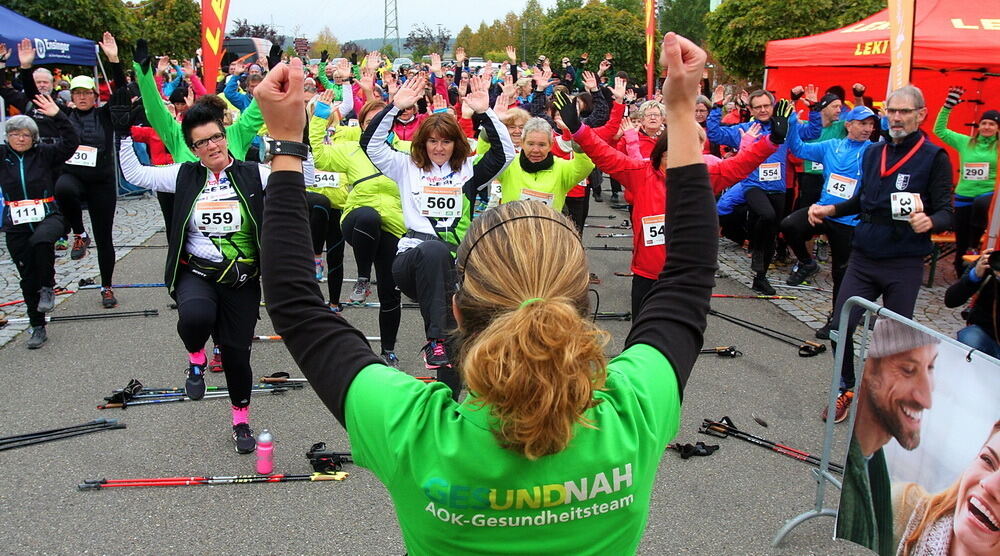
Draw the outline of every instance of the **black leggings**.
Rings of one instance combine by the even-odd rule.
[[[833,299],[837,298],[840,286],[847,269],[847,264],[850,257],[854,227],[826,219],[818,226],[812,226],[808,221],[808,207],[804,207],[788,215],[781,223],[781,231],[790,247],[800,262],[805,264],[813,260],[806,246],[806,242],[817,235],[826,234],[829,241],[832,260]]]
[[[188,353],[194,353],[203,349],[210,335],[214,335],[219,345],[231,403],[237,407],[249,406],[253,377],[250,361],[250,349],[255,326],[258,319],[261,292],[258,278],[254,278],[238,289],[207,281],[182,268],[179,272],[175,293],[178,309],[177,331]]]
[[[954,265],[957,275],[961,275],[961,271],[966,266],[962,257],[969,248],[979,248],[980,239],[986,228],[988,221],[989,206],[992,201],[992,192],[971,199],[967,198],[962,199],[969,205],[954,207],[955,253]]]
[[[332,207],[328,198],[323,195],[306,190],[306,201],[309,208],[310,227],[314,254],[324,253],[324,244],[326,253],[328,288],[330,303],[339,304],[344,275],[343,265],[344,253],[344,240],[340,226],[341,210]]]
[[[93,238],[96,244],[102,286],[111,287],[115,263],[115,252],[112,237],[117,198],[117,187],[113,173],[83,171],[74,169],[65,171],[57,180],[55,186],[55,194],[60,210],[73,234],[81,234],[85,231],[82,215],[82,201],[87,203],[91,218]]]
[[[588,177],[588,186],[591,190],[595,198],[601,196],[603,179],[603,172],[599,169],[595,167]]]
[[[737,205],[730,214],[718,216],[721,229],[721,235],[742,247],[744,243],[749,237],[749,231],[750,227],[748,221],[749,212],[746,205]]]
[[[806,208],[818,202],[821,195],[824,182],[824,178],[823,174],[799,173],[798,178],[799,187],[798,196],[795,201],[794,209],[797,210],[802,208]]]
[[[376,291],[380,303],[379,323],[382,350],[390,351],[394,350],[400,324],[401,315],[400,294],[393,276],[393,264],[399,238],[381,228],[381,217],[377,211],[370,207],[359,207],[348,213],[341,222],[344,238],[352,246],[358,268],[358,278],[371,278],[371,271],[374,264],[376,276]]]
[[[564,204],[563,213],[571,218],[579,234],[582,235],[587,217],[589,213],[589,196],[585,194],[580,197],[566,197]]]
[[[20,275],[20,285],[31,327],[45,326],[45,315],[37,310],[40,287],[55,287],[54,253],[53,244],[65,231],[65,221],[60,214],[50,214],[40,222],[32,225],[22,225],[9,229],[5,235],[7,249]]]
[[[644,298],[648,293],[655,282],[654,280],[637,275],[633,275],[631,291],[631,310],[632,320],[634,321],[639,312]]]
[[[751,270],[758,275],[766,274],[775,253],[775,241],[779,223],[783,215],[785,196],[785,192],[768,192],[755,187],[745,189],[744,196],[751,215],[751,233],[752,253]]]

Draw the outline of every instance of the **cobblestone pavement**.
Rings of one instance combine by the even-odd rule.
[[[144,195],[118,199],[116,212],[113,238],[116,245],[135,246],[143,243],[165,225],[156,198]],[[85,257],[76,261],[70,260],[69,251],[57,251],[56,269],[56,285],[76,291],[79,279],[92,278],[99,282],[99,272],[96,248],[93,244]],[[4,241],[0,245],[0,303],[22,299],[17,271],[10,258]],[[28,323],[11,323],[0,329],[0,347],[5,345],[21,332],[28,328]],[[25,307],[21,304],[0,308],[0,313],[11,319],[27,317]],[[119,260],[131,251],[133,247],[117,247],[115,260]],[[89,211],[84,210],[84,226],[89,233],[92,229],[89,218]],[[95,311],[101,311],[98,295],[94,291]],[[56,296],[56,306],[64,301],[68,296]]]
[[[792,264],[774,264],[767,275],[779,295],[797,296],[797,300],[775,300],[769,301],[815,330],[825,324],[827,315],[832,309],[832,289],[833,285],[829,261],[820,264],[822,270],[810,280],[809,284],[828,291],[811,291],[782,287],[792,268]],[[920,291],[915,309],[914,320],[952,337],[965,325],[960,315],[961,308],[950,309],[944,306],[944,292],[955,279],[951,256],[938,261],[934,281],[931,287],[923,286]],[[749,288],[752,282],[752,274],[750,270],[750,259],[747,251],[729,240],[720,239],[719,256],[720,275],[736,280]],[[924,285],[929,273],[929,264],[925,268]],[[795,258],[789,253],[792,262]]]

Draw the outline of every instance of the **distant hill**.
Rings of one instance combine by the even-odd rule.
[[[366,50],[371,51],[380,49],[385,42],[380,38],[368,38],[366,39],[354,39],[353,42],[354,42]],[[454,48],[454,39],[449,41],[447,52],[442,54],[450,55]],[[402,47],[402,55],[410,54],[409,51]],[[400,45],[405,42],[405,38],[401,37]],[[345,40],[341,43],[349,41]]]

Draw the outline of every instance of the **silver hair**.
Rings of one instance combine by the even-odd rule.
[[[926,106],[925,100],[922,91],[918,88],[912,85],[908,85],[890,92],[885,101],[885,106],[888,107],[892,99],[898,96],[910,99],[914,102],[914,108],[920,109]]]
[[[551,140],[553,129],[552,127],[545,119],[537,117],[533,117],[525,123],[522,133],[522,138],[526,138],[530,132],[539,132],[544,134]]]
[[[9,134],[14,131],[19,130],[27,130],[31,135],[33,142],[37,142],[39,137],[39,132],[37,124],[31,117],[23,115],[18,115],[10,118],[6,121],[4,126],[5,134]]]
[[[43,68],[39,67],[32,74],[33,76],[42,75],[48,76],[49,80],[54,80],[53,74],[47,68]]]
[[[707,97],[703,95],[698,95],[696,99],[696,104],[700,104],[704,105],[707,109],[711,110],[712,106],[711,100]]]
[[[638,112],[640,118],[643,118],[648,110],[655,108],[659,111],[662,118],[666,118],[666,111],[664,106],[660,102],[653,100],[649,100],[642,103],[639,107],[637,112]]]

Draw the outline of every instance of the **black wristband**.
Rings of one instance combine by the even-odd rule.
[[[298,157],[305,161],[309,156],[310,149],[308,145],[300,142],[296,142],[279,140],[273,140],[271,141],[265,141],[265,148],[266,156],[271,157],[279,155],[289,155]]]

